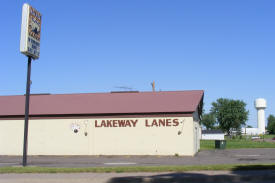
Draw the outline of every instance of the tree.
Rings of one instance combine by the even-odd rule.
[[[201,121],[202,125],[206,127],[207,130],[212,129],[214,129],[214,124],[215,126],[216,120],[214,114],[210,113],[206,114],[203,114],[202,117]]]
[[[250,125],[247,125],[246,128],[254,128]]]
[[[274,134],[275,132],[275,116],[273,115],[269,115],[268,120],[268,122],[267,129],[269,133]]]
[[[211,112],[215,115],[220,127],[223,131],[227,132],[227,134],[231,135],[232,130],[234,129],[238,131],[240,130],[242,125],[244,125],[248,118],[248,113],[250,112],[246,110],[246,103],[240,100],[236,100],[223,98],[220,98],[216,100],[218,101],[212,103],[212,104]]]

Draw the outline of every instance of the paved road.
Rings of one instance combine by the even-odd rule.
[[[206,150],[200,152],[194,157],[187,157],[165,156],[32,156],[28,158],[28,164],[31,166],[56,167],[100,167],[123,166],[148,166],[171,165],[196,165],[219,164],[256,164],[271,163],[275,163],[275,148],[270,149],[248,149],[226,150]],[[0,156],[0,167],[7,166],[20,166],[21,162],[21,157],[15,156]]]
[[[235,183],[239,182],[260,183],[262,182],[267,183],[274,183],[275,177],[275,171],[267,170],[263,171],[238,171],[234,172],[226,171],[197,171],[182,173],[173,173],[169,172],[165,173],[85,173],[63,174],[0,174],[0,183],[62,183],[127,183],[176,183],[183,182],[202,183],[200,182],[209,183]]]

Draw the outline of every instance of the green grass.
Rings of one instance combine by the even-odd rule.
[[[253,141],[249,139],[226,139],[226,149],[233,149],[250,148],[275,148],[275,142],[257,141]],[[200,144],[201,150],[210,149],[215,149],[215,141],[213,140],[201,140]],[[272,136],[268,137],[270,138],[274,137]],[[267,138],[266,136],[265,138]]]
[[[273,139],[271,138],[275,137],[275,135],[273,134],[265,134],[264,137],[264,139]]]
[[[2,167],[0,168],[0,172],[1,174],[6,173],[82,173],[87,172],[104,173],[117,172],[115,173],[132,172],[179,172],[190,171],[213,170],[229,170],[233,171],[240,170],[250,170],[271,169],[275,169],[275,164],[271,164],[257,165],[258,164],[250,165],[246,165],[242,164],[238,165],[230,165],[226,164],[228,165],[210,165],[188,166],[163,166],[141,167],[104,167],[106,168],[101,167],[75,168],[60,168],[38,167]]]

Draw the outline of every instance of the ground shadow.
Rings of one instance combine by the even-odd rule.
[[[184,183],[188,182],[197,183],[251,183],[275,183],[275,165],[249,165],[247,166],[241,166],[237,167],[233,170],[228,173],[225,172],[218,175],[213,175],[209,174],[196,172],[197,173],[189,172],[167,173],[162,173],[152,176],[138,176],[118,177],[110,179],[107,183],[180,183],[184,182]]]
[[[233,168],[232,172],[240,171],[249,170],[275,170],[275,165],[238,165],[240,166],[235,166],[237,167]]]

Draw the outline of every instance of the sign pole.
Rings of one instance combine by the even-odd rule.
[[[40,54],[40,47],[41,25],[42,14],[39,12],[28,4],[24,2],[22,9],[21,35],[20,40],[20,52],[27,56],[28,58],[27,79],[26,91],[25,104],[25,115],[24,132],[23,153],[23,160],[22,164],[24,167],[27,166],[27,161],[28,141],[28,136],[29,114],[30,91],[31,79],[30,81],[31,75],[31,63],[32,59],[38,59]]]
[[[26,92],[25,105],[25,117],[24,132],[24,136],[23,153],[23,166],[27,166],[27,156],[28,138],[28,133],[29,115],[29,103],[30,89],[31,79],[30,81],[31,75],[31,62],[32,60],[31,56],[28,56],[28,61],[27,78]]]

